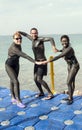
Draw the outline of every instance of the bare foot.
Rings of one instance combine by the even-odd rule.
[[[45,95],[44,94],[44,93],[40,93],[34,96],[37,98]]]
[[[51,94],[48,95],[48,96],[43,99],[48,100],[49,100],[53,98],[55,96]]]

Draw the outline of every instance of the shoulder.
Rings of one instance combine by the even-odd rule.
[[[70,46],[69,49],[72,51],[74,51],[73,47]]]
[[[66,48],[69,50],[73,50],[74,49],[70,46]]]
[[[49,41],[53,40],[53,41],[55,40],[51,37],[43,36],[42,37],[38,37],[38,40],[43,41]]]
[[[14,43],[12,43],[9,48],[9,49],[14,47]]]
[[[73,52],[73,48],[69,46],[67,48],[63,48],[62,50],[63,54],[64,52],[67,53]]]
[[[38,37],[37,40],[43,40],[45,38],[43,37]]]
[[[70,46],[68,47],[67,47],[65,51],[70,54],[74,54],[74,49]]]

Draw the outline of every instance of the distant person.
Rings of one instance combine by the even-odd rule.
[[[37,63],[41,65],[42,64],[46,64],[46,63],[54,61],[59,59],[60,58],[64,57],[65,61],[66,60],[68,67],[68,74],[67,81],[68,91],[69,97],[68,97],[63,100],[67,100],[67,104],[69,105],[73,103],[73,95],[75,87],[75,78],[78,71],[80,67],[79,68],[79,64],[75,55],[75,53],[73,49],[70,45],[70,40],[68,36],[67,35],[63,35],[61,38],[61,41],[63,48],[60,52],[63,52],[61,54],[55,57],[51,60],[46,61]]]
[[[38,34],[38,30],[36,28],[32,28],[30,31],[30,35],[24,32],[19,31],[19,33],[26,37],[30,40],[32,41],[32,48],[35,58],[36,61],[44,61],[46,60],[45,51],[44,42],[46,42],[50,41],[54,51],[56,52],[57,50],[55,44],[54,39],[50,37],[39,37]],[[43,85],[44,87],[48,92],[49,93],[47,97],[46,98],[46,99],[50,99],[54,96],[53,95],[49,87],[48,88],[48,84],[43,80],[44,75],[47,75],[47,65],[39,65],[35,64],[34,69],[34,80],[40,92],[37,96],[36,94],[36,97],[44,96],[44,93],[42,87]]]
[[[11,97],[12,97],[11,102],[13,103],[17,103],[17,106],[23,108],[26,106],[21,102],[20,95],[20,88],[18,79],[19,69],[19,58],[21,57],[25,58],[30,61],[34,63],[36,62],[29,56],[23,52],[22,51],[21,45],[22,41],[22,38],[20,34],[19,33],[15,33],[13,36],[13,42],[10,47],[8,51],[8,58],[5,63],[5,65],[6,71],[10,79],[10,83]]]

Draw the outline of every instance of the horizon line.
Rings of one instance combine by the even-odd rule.
[[[70,35],[82,35],[82,33],[56,33],[50,34],[52,33],[48,34],[50,33],[46,34],[38,34],[41,35],[61,35],[65,34]],[[1,34],[0,36],[12,36],[14,34]]]

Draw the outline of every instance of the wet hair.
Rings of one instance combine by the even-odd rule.
[[[36,28],[31,28],[30,30],[30,34],[32,30],[36,30],[38,34],[38,29]]]
[[[21,34],[17,32],[13,34],[13,40],[15,36],[17,36],[21,38],[22,38]]]
[[[68,36],[69,35],[62,35],[60,39],[62,41],[63,38],[66,38],[69,44],[70,40]]]

